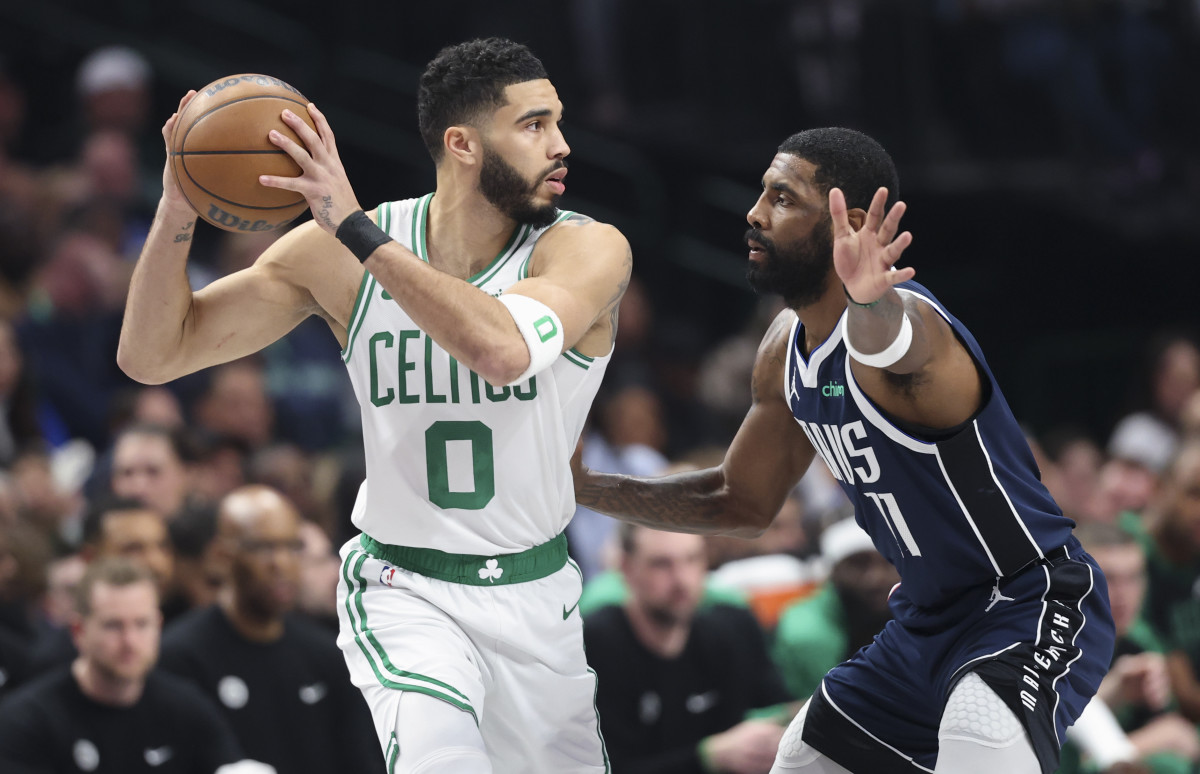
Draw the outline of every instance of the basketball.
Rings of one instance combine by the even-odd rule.
[[[273,128],[303,146],[303,142],[281,119],[282,110],[289,109],[313,127],[306,105],[308,101],[300,92],[279,78],[258,74],[238,74],[219,79],[201,89],[178,117],[171,139],[171,157],[174,173],[184,196],[202,219],[220,229],[236,232],[262,232],[280,229],[307,209],[306,199],[295,192],[266,187],[258,182],[259,175],[298,176],[302,170],[284,151],[269,141],[268,133]]]

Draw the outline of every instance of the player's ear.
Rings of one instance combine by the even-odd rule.
[[[860,208],[854,208],[847,211],[847,219],[852,230],[856,232],[860,230],[865,222],[866,216],[866,212]]]
[[[453,158],[466,165],[473,165],[481,163],[481,156],[482,146],[477,130],[469,126],[451,126],[446,129],[443,136],[443,141],[446,155]]]

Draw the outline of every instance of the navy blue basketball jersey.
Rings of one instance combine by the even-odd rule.
[[[898,569],[903,582],[896,594],[912,604],[892,604],[895,616],[910,623],[943,610],[967,589],[996,583],[997,578],[1010,576],[1068,542],[1074,523],[1063,514],[1041,482],[1034,457],[974,338],[925,288],[914,282],[903,282],[896,289],[931,305],[950,325],[977,362],[987,400],[972,420],[945,439],[925,440],[900,427],[865,395],[854,380],[841,325],[806,359],[802,353],[803,327],[797,319],[790,335],[785,384],[792,413],[853,504],[858,523],[869,533],[875,546]]]

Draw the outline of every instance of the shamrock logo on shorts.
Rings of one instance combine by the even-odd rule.
[[[488,559],[484,568],[478,569],[480,579],[488,579],[493,582],[502,576],[504,570],[498,566],[498,559]]]

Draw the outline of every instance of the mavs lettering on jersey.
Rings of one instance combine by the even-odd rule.
[[[960,322],[947,313],[926,289],[912,281],[897,285],[898,292],[914,294],[944,317],[975,359],[983,383],[984,404],[970,422],[936,438],[919,437],[889,418],[863,393],[854,378],[839,326],[806,360],[802,353],[803,329],[798,320],[793,326],[788,355],[786,386],[793,415],[855,507],[857,521],[870,534],[877,549],[897,567],[903,580],[900,593],[919,608],[939,609],[970,588],[993,585],[997,577],[1012,575],[1067,542],[1074,522],[1064,517],[1043,485],[1030,449],[973,337]]]

